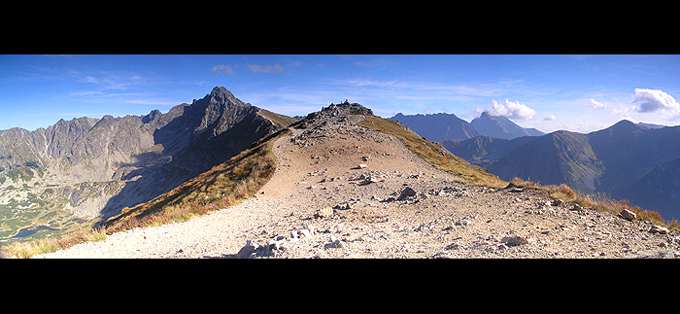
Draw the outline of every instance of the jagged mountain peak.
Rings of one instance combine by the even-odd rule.
[[[544,135],[544,133],[534,128],[524,128],[518,125],[506,117],[502,116],[494,116],[490,115],[485,111],[479,117],[472,120],[470,124],[479,130],[482,134],[498,138],[511,139],[523,136],[537,136]]]
[[[147,123],[160,119],[163,115],[158,109],[152,111],[147,115],[142,117],[142,121],[143,123]]]
[[[250,106],[234,96],[229,90],[222,86],[221,87],[215,86],[210,94],[206,95],[204,99],[208,99],[210,104],[231,105]]]
[[[240,100],[233,95],[230,91],[223,87],[215,87],[210,94],[192,104],[190,110],[194,118],[200,121],[195,129],[195,134],[200,134],[207,130],[212,129],[211,135],[218,135],[238,122],[238,117],[248,114],[256,112],[257,108]]]

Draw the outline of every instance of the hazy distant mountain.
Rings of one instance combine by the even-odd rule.
[[[680,209],[677,205],[680,197],[680,126],[673,127],[653,128],[623,120],[608,128],[586,134],[564,131],[558,131],[538,137],[522,137],[511,140],[501,139],[492,140],[476,138],[458,141],[445,141],[441,144],[453,153],[471,162],[484,167],[504,180],[511,180],[514,176],[547,184],[556,184],[565,183],[573,188],[589,192],[605,192],[617,198],[624,198],[644,208],[657,211],[668,218],[680,218]]]
[[[419,114],[415,115],[404,115],[399,113],[389,119],[398,121],[417,133],[419,135],[426,138],[431,141],[440,141],[452,139],[465,139],[481,135],[478,130],[465,121],[452,114],[447,114],[443,113],[423,115]]]
[[[652,129],[659,128],[663,128],[667,126],[665,125],[656,124],[640,122],[636,124],[639,126],[640,126]]]
[[[405,125],[420,135],[432,141],[438,141],[462,139],[466,139],[482,135],[497,138],[510,139],[523,136],[538,136],[545,133],[533,128],[523,128],[513,122],[505,117],[492,117],[485,112],[479,117],[474,119],[469,123],[459,118],[453,114],[447,114],[443,113],[423,115],[404,115],[400,113],[389,119],[398,121]]]
[[[470,124],[476,128],[481,134],[495,138],[510,139],[523,136],[538,136],[546,134],[534,128],[523,128],[513,122],[506,117],[502,116],[490,116],[487,112],[483,112],[479,117],[472,120]]]

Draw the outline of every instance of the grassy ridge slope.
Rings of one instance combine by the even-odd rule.
[[[436,168],[456,175],[462,178],[462,182],[466,184],[500,188],[507,186],[507,182],[501,180],[496,176],[487,172],[482,168],[471,164],[459,157],[454,155],[443,149],[441,145],[433,143],[424,139],[415,133],[408,130],[403,127],[397,122],[370,115],[366,115],[366,119],[358,124],[370,129],[393,135],[400,139],[408,148]]]
[[[103,224],[107,234],[139,227],[159,225],[175,221],[184,221],[195,215],[200,215],[216,209],[227,207],[250,197],[265,184],[274,173],[276,166],[276,161],[271,148],[273,142],[281,136],[290,132],[288,129],[283,129],[253,144],[253,147],[242,152],[228,161],[214,167],[210,170],[186,182],[169,192],[150,201],[131,208],[124,208],[119,215],[110,218]]]

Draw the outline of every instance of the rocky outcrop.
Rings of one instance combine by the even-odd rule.
[[[373,115],[372,110],[357,103],[350,103],[346,100],[345,102],[336,105],[332,103],[327,107],[323,107],[321,111],[310,113],[303,119],[292,125],[298,128],[306,128],[309,123],[321,122],[325,121],[334,123],[333,118],[339,118],[343,121],[347,120],[348,116],[355,115]]]

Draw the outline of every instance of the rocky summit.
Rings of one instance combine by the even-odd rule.
[[[512,186],[496,188],[468,184],[464,175],[440,170],[424,159],[412,144],[427,141],[409,131],[415,140],[406,144],[396,132],[378,131],[377,124],[383,123],[401,130],[407,130],[396,122],[374,117],[369,108],[346,102],[323,108],[289,127],[291,132],[275,139],[271,146],[276,159],[276,170],[267,183],[250,198],[242,202],[184,222],[146,228],[138,228],[109,235],[104,241],[79,244],[68,249],[37,257],[44,258],[94,257],[98,258],[412,258],[680,258],[680,234],[631,217],[579,207],[550,198],[544,190]]]

